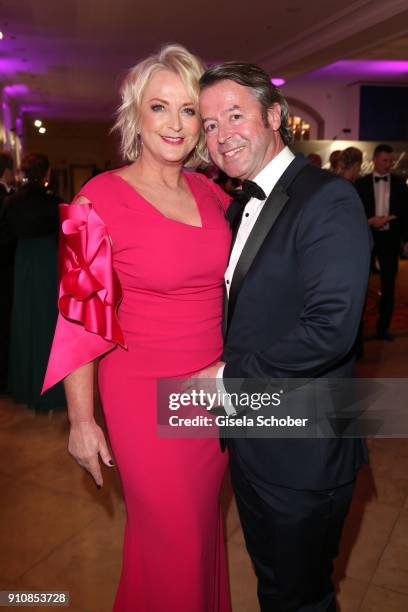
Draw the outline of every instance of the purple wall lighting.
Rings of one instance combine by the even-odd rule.
[[[29,89],[27,85],[23,84],[14,84],[12,85],[6,85],[3,89],[4,93],[5,93],[11,98],[16,98],[24,96],[28,94],[29,93]]]
[[[12,127],[11,113],[9,105],[3,95],[2,106],[2,116],[3,122],[6,138],[6,150],[9,150],[10,146],[10,131]]]
[[[34,114],[43,115],[46,110],[47,110],[47,106],[46,105],[36,104],[21,104],[20,109],[23,114],[26,113]]]
[[[4,58],[0,58],[0,74],[4,75],[8,75],[15,76],[15,74],[21,70],[21,61],[13,58],[6,58],[2,57]]]
[[[343,79],[366,80],[383,79],[390,77],[394,80],[399,77],[403,80],[408,80],[408,61],[396,60],[340,60],[330,64],[309,73],[306,78]]]
[[[283,86],[286,82],[286,80],[282,78],[277,77],[273,77],[272,79],[271,77],[271,82],[274,86],[279,87]]]
[[[21,117],[17,117],[15,122],[16,124],[16,130],[17,134],[21,139],[23,136],[24,131],[23,128],[23,120]]]

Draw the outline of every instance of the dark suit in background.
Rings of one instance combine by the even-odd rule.
[[[62,200],[57,196],[48,193],[45,187],[37,181],[29,181],[14,194],[6,199],[6,208],[4,218],[6,232],[17,241],[14,270],[14,289],[11,328],[11,345],[9,367],[9,391],[14,400],[39,410],[46,410],[64,406],[65,400],[62,382],[41,395],[41,390],[47,365],[57,317],[57,237],[59,225],[58,205]]]
[[[395,286],[401,245],[401,241],[408,241],[408,191],[404,178],[390,174],[388,178],[390,182],[389,214],[398,217],[389,222],[389,229],[379,230],[372,228],[373,242],[374,246],[373,253],[378,259],[380,269],[381,291],[379,310],[379,317],[377,323],[377,331],[380,336],[386,333],[392,320],[395,298]],[[367,218],[376,217],[376,207],[373,175],[371,174],[358,180],[355,184],[357,190],[364,205]]]
[[[16,240],[6,232],[4,220],[6,209],[6,197],[12,193],[7,191],[5,186],[0,183],[0,284],[1,288],[0,293],[0,392],[4,392],[7,388],[8,370],[8,365],[10,346],[10,336],[11,314],[13,294],[14,261],[16,245]]]

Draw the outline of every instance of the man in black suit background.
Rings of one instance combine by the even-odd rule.
[[[5,234],[3,223],[3,217],[6,205],[5,201],[6,197],[14,192],[14,165],[12,156],[5,152],[0,152],[0,281],[1,285],[0,298],[0,393],[7,390],[8,365],[10,342],[10,325],[13,294],[13,284],[15,241]]]
[[[375,149],[373,158],[374,168],[373,173],[363,177],[356,182],[355,186],[364,205],[368,223],[372,231],[374,246],[373,255],[377,257],[380,269],[381,293],[379,308],[379,317],[377,323],[377,337],[382,340],[392,341],[393,337],[389,330],[393,313],[395,298],[395,288],[401,245],[401,241],[408,241],[408,191],[404,178],[390,173],[393,161],[392,157],[393,151],[388,144],[380,144]]]
[[[228,213],[234,229],[233,247],[225,277],[227,300],[224,319],[225,345],[222,361],[197,374],[198,382],[211,379],[227,386],[230,379],[280,379],[353,376],[354,359],[352,349],[359,325],[367,287],[370,257],[369,234],[362,205],[353,187],[342,179],[309,164],[302,155],[294,156],[287,145],[291,139],[286,101],[261,68],[250,64],[226,63],[211,68],[202,76],[200,106],[210,157],[227,175],[243,180],[243,195],[231,205]],[[332,562],[337,553],[343,523],[350,504],[357,471],[366,458],[364,441],[352,439],[275,439],[236,438],[228,440],[233,485],[247,546],[258,576],[258,595],[262,612],[335,610],[335,596],[331,580]]]

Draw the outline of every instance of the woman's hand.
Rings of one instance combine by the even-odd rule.
[[[92,475],[98,488],[102,488],[103,482],[101,468],[98,455],[100,455],[103,462],[107,467],[113,467],[114,463],[107,445],[103,431],[94,420],[89,421],[72,423],[70,431],[68,449],[69,453],[73,456],[76,461]]]

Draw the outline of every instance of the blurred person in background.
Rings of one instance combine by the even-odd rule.
[[[307,157],[308,161],[313,165],[320,168],[322,167],[322,160],[321,156],[316,153],[311,153],[307,155]]]
[[[361,150],[355,147],[348,147],[342,151],[337,161],[337,168],[336,173],[346,179],[353,183],[356,181],[360,174],[363,157]]]
[[[240,186],[241,182],[237,179],[229,177],[229,176],[212,164],[209,164],[202,168],[197,168],[197,172],[201,173],[218,185],[227,193],[229,193]]]
[[[8,364],[10,345],[10,328],[13,287],[15,240],[6,234],[4,223],[4,215],[6,206],[4,202],[5,198],[13,192],[14,188],[14,165],[12,156],[5,152],[0,152],[0,282],[1,286],[0,295],[0,393],[6,392],[8,388]]]
[[[342,152],[341,150],[335,150],[330,154],[329,161],[330,165],[329,170],[334,173],[337,174],[339,173],[339,165]]]
[[[393,162],[393,149],[387,144],[380,144],[375,149],[373,158],[374,168],[372,173],[358,180],[355,184],[357,190],[364,205],[368,223],[372,231],[374,245],[373,254],[377,259],[380,270],[381,296],[379,306],[379,316],[376,327],[378,340],[392,341],[394,337],[389,331],[394,308],[395,296],[395,288],[401,245],[408,240],[408,191],[404,178],[390,173]]]
[[[351,146],[342,151],[338,151],[339,155],[335,158],[334,163],[336,168],[335,173],[354,184],[360,174],[363,157],[362,151],[360,149]],[[361,360],[364,354],[363,331],[364,314],[363,313],[361,320],[355,343],[356,360]],[[331,161],[332,156],[330,156]]]
[[[230,177],[224,172],[220,170],[218,177],[215,181],[224,191],[231,194],[236,189],[240,187],[241,181],[238,179]]]
[[[16,192],[5,200],[4,224],[6,233],[13,239],[17,240],[14,275],[14,290],[11,329],[11,343],[9,369],[9,390],[15,401],[39,410],[47,410],[63,406],[65,402],[62,383],[42,396],[41,391],[57,316],[57,235],[59,223],[58,208],[61,199],[46,192],[47,188],[50,166],[48,158],[43,153],[29,153],[23,157],[21,164],[22,185]]]

